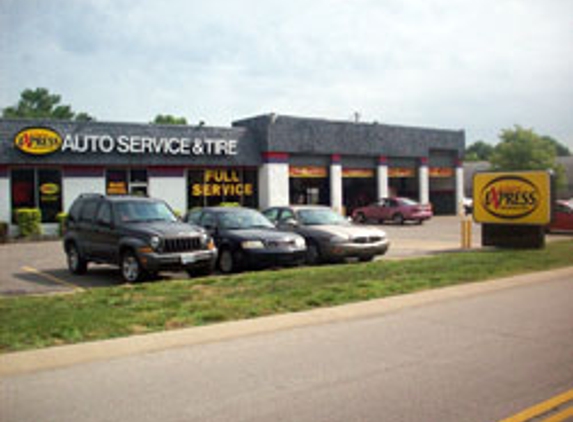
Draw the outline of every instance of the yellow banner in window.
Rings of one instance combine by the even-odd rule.
[[[291,166],[289,169],[289,176],[297,178],[327,178],[327,169],[324,167],[311,166],[297,167]]]
[[[371,169],[343,169],[342,172],[342,177],[345,178],[373,178],[374,176],[374,171]]]

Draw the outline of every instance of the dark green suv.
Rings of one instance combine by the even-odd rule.
[[[66,223],[64,246],[70,271],[75,274],[85,274],[89,262],[119,265],[123,279],[129,283],[155,277],[159,271],[166,270],[176,271],[186,270],[190,276],[212,273],[217,256],[217,250],[211,237],[201,228],[180,222],[166,203],[156,199],[127,196],[108,196],[92,194],[84,194],[75,200],[70,209]]]

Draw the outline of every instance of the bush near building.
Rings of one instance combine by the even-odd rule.
[[[19,228],[20,236],[27,237],[39,236],[42,234],[41,219],[42,221],[41,211],[37,208],[22,208],[17,210],[16,211],[16,218],[17,224]]]

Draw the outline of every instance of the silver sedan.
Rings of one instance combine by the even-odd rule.
[[[263,214],[273,222],[281,230],[296,232],[304,237],[307,244],[307,263],[314,264],[325,262],[338,262],[348,258],[357,258],[362,261],[371,261],[375,256],[385,254],[390,246],[385,232],[379,228],[353,224],[330,208],[323,206],[307,206],[274,207],[264,210]]]

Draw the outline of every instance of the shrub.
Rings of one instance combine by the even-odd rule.
[[[0,222],[0,243],[6,243],[8,236],[8,232],[9,226],[7,222],[1,221]]]
[[[16,210],[16,220],[19,227],[21,237],[27,237],[38,236],[42,234],[41,219],[41,211],[36,208],[22,208]]]
[[[58,233],[61,238],[65,234],[67,217],[68,217],[68,214],[64,212],[60,212],[62,213],[57,214],[56,218],[58,225]]]

